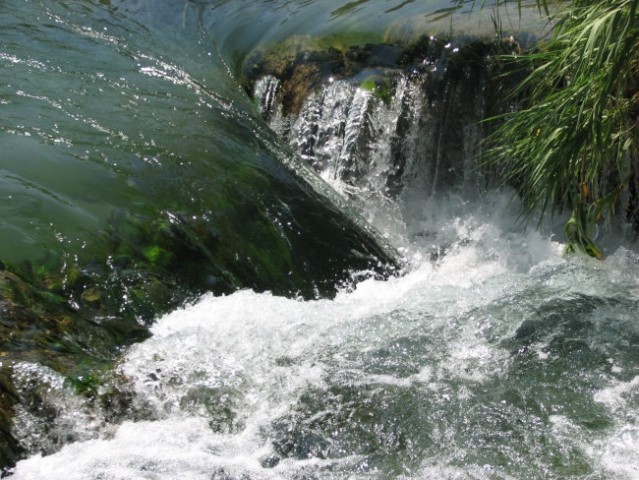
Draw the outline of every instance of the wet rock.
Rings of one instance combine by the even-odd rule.
[[[367,190],[382,189],[387,197],[397,197],[408,182],[419,182],[428,195],[459,188],[466,192],[481,191],[500,177],[484,165],[480,168],[476,160],[491,127],[481,121],[508,109],[505,92],[517,80],[499,75],[509,66],[494,59],[503,53],[514,53],[520,48],[516,41],[469,38],[446,39],[425,36],[410,44],[370,44],[318,51],[316,45],[281,46],[250,56],[245,65],[243,83],[250,94],[263,95],[263,79],[273,78],[266,103],[262,95],[262,112],[265,120],[310,164],[325,176],[332,170],[340,171],[341,181]],[[372,95],[366,108],[361,105],[357,90],[369,91]],[[371,172],[371,163],[379,163],[375,155],[387,158],[388,165]],[[381,186],[364,178],[383,175],[387,182]],[[384,141],[390,151],[379,152],[380,135],[386,129]],[[385,125],[375,126],[376,115],[387,119]],[[336,94],[337,84],[343,85],[344,92]],[[352,128],[352,122],[358,123],[356,132]]]
[[[147,335],[146,328],[133,321],[128,321],[124,318],[100,318],[101,313],[110,313],[103,302],[98,302],[97,285],[86,288],[90,295],[97,297],[86,305],[72,303],[73,295],[64,296],[59,292],[39,286],[36,278],[27,279],[22,275],[6,270],[0,273],[0,347],[12,359],[41,360],[46,363],[65,365],[69,366],[77,361],[66,359],[67,354],[82,353],[94,356],[102,355],[108,358],[118,352],[118,344],[125,344],[127,339],[135,341]]]
[[[260,464],[261,464],[263,468],[274,468],[280,463],[281,459],[278,455],[270,455],[260,460]]]
[[[24,454],[24,448],[12,433],[14,407],[19,404],[38,412],[45,422],[56,417],[57,412],[38,404],[38,395],[34,389],[27,403],[17,393],[12,375],[12,366],[19,362],[39,363],[76,377],[85,373],[84,369],[92,370],[112,360],[122,346],[148,335],[146,329],[135,322],[128,322],[123,319],[106,320],[101,323],[97,317],[93,316],[99,303],[97,299],[84,308],[69,303],[55,287],[46,288],[38,286],[39,281],[34,278],[28,280],[7,268],[0,273],[0,363],[3,367],[0,371],[0,468],[10,467]]]
[[[0,472],[4,472],[6,468],[13,466],[20,459],[24,452],[19,444],[12,434],[11,427],[12,429],[13,406],[18,402],[18,397],[12,384],[8,370],[5,366],[0,369]]]

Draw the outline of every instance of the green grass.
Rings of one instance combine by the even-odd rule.
[[[494,119],[500,123],[490,140],[492,146],[488,153],[488,160],[506,171],[509,182],[517,185],[529,217],[536,211],[542,219],[546,214],[561,210],[572,212],[565,229],[568,251],[580,250],[600,259],[603,255],[593,240],[596,224],[604,219],[612,218],[636,173],[638,92],[639,88],[639,21],[637,14],[639,0],[575,0],[564,2],[537,1],[537,6],[556,22],[552,37],[534,52],[506,58],[517,69],[529,72],[512,94],[513,111]],[[485,8],[485,1],[460,0],[459,5],[477,4]],[[523,6],[522,0],[511,0]]]

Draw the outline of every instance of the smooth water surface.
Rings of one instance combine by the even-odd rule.
[[[131,16],[108,2],[63,2],[13,1],[0,4],[0,27],[3,33],[0,45],[0,131],[3,154],[1,179],[2,239],[0,258],[12,261],[41,256],[42,248],[60,242],[87,243],[98,229],[106,229],[110,219],[129,213],[144,215],[181,205],[215,202],[215,192],[196,195],[198,172],[207,168],[223,176],[230,157],[243,155],[237,136],[228,141],[221,134],[211,135],[211,131],[234,130],[238,136],[243,134],[235,125],[242,109],[232,107],[233,95],[238,96],[212,45],[204,46],[169,22],[161,32],[144,23],[143,8],[131,3]]]

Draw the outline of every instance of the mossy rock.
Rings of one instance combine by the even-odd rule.
[[[460,81],[465,78],[477,88],[478,70],[488,70],[504,66],[494,60],[503,54],[519,52],[521,48],[513,38],[503,39],[491,39],[471,37],[439,38],[424,35],[407,44],[393,43],[379,43],[351,44],[339,49],[329,45],[321,49],[322,42],[318,39],[294,42],[288,41],[281,44],[259,49],[247,57],[243,67],[242,84],[250,95],[257,80],[268,75],[275,77],[280,81],[278,96],[284,115],[298,114],[306,98],[329,79],[359,79],[359,87],[373,91],[384,101],[388,101],[390,95],[389,86],[392,77],[400,72],[413,75],[420,74],[434,78],[442,89],[451,81]],[[378,70],[377,78],[359,78],[368,70]],[[439,90],[433,90],[432,99],[441,94]]]
[[[5,468],[12,466],[20,459],[24,452],[16,440],[11,433],[13,412],[13,407],[18,401],[18,397],[10,378],[8,368],[4,366],[0,368],[0,472],[3,472]]]

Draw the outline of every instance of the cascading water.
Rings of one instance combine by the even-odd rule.
[[[562,258],[561,245],[534,233],[522,236],[508,228],[515,216],[507,197],[495,197],[482,208],[474,207],[441,217],[439,227],[459,239],[439,261],[418,260],[411,274],[385,282],[370,280],[332,300],[304,302],[245,291],[225,297],[208,296],[155,322],[152,338],[129,349],[94,398],[81,400],[50,371],[28,364],[17,365],[18,388],[28,393],[35,383],[43,399],[30,413],[28,403],[17,412],[17,434],[31,450],[50,452],[73,440],[52,456],[37,455],[18,464],[14,478],[191,478],[635,478],[637,449],[636,368],[637,254],[621,248],[603,264],[583,258]]]
[[[385,89],[388,72],[368,71],[356,78],[330,78],[309,93],[298,112],[287,112],[278,99],[279,79],[267,75],[255,84],[256,103],[270,126],[301,159],[309,163],[406,255],[407,273],[387,280],[369,278],[339,292],[334,299],[301,300],[246,289],[222,296],[207,294],[158,319],[150,327],[150,338],[121,350],[115,364],[96,376],[71,379],[26,354],[12,365],[13,435],[26,454],[10,472],[13,479],[347,479],[522,479],[526,478],[639,479],[639,403],[638,359],[639,257],[632,245],[612,245],[606,261],[562,254],[563,246],[550,227],[521,234],[518,205],[510,192],[475,193],[484,181],[469,166],[480,135],[476,126],[424,93],[428,77],[391,71],[392,87]],[[188,26],[192,7],[202,29],[214,32],[226,13],[242,31],[245,16],[233,16],[235,2],[214,2],[208,10],[188,2],[179,15],[162,1],[160,26],[168,17]],[[285,2],[256,3],[244,14],[288,19],[299,28],[317,17],[318,2],[305,2],[305,7]],[[237,138],[249,143],[250,136],[238,131],[232,101],[210,118],[216,145],[230,145],[252,160]],[[153,28],[149,5],[142,1],[115,3],[117,16],[129,28]],[[172,95],[196,95],[198,112],[208,112],[207,101],[219,108],[215,95],[170,81]],[[224,83],[218,94],[244,106],[241,90]],[[327,29],[338,28],[349,4],[337,2]],[[270,139],[266,125],[246,115],[252,135]],[[214,37],[222,53],[233,59],[230,34]],[[146,78],[161,92],[157,77],[145,70],[133,90],[141,89]],[[178,152],[194,166],[198,157],[177,148],[177,139],[164,153]],[[465,111],[481,115],[484,100],[475,98]],[[191,117],[174,109],[173,128]],[[134,96],[123,83],[121,96],[130,101]],[[163,140],[149,128],[147,142]],[[157,105],[176,106],[169,95]],[[378,0],[369,8],[391,7]],[[461,99],[451,85],[447,95]],[[250,176],[251,186],[266,184]],[[238,182],[245,171],[233,171]],[[163,70],[171,80],[176,72]]]
[[[419,87],[404,77],[399,79],[396,93],[389,101],[389,106],[374,96],[374,92],[360,88],[351,81],[329,79],[328,86],[305,101],[299,116],[283,116],[281,106],[274,99],[280,81],[268,75],[257,82],[255,88],[255,97],[262,107],[262,114],[279,136],[288,142],[301,159],[313,167],[321,177],[340,193],[351,200],[368,219],[375,223],[375,215],[384,215],[389,221],[394,208],[394,195],[404,170],[419,168],[414,164],[406,166],[406,162],[417,159],[415,148],[417,122],[412,120],[418,118],[420,97],[412,94]],[[414,135],[399,136],[397,130],[401,123],[406,123]],[[391,228],[385,228],[389,233],[402,227],[398,224]],[[400,140],[402,153],[393,150]]]
[[[281,106],[273,100],[279,81],[269,75],[257,82],[255,95],[266,108],[261,112],[279,136],[288,141],[301,158],[313,166],[324,179],[340,192],[355,199],[360,198],[362,194],[377,192],[388,197],[394,196],[392,181],[400,181],[404,170],[419,170],[416,160],[421,156],[415,151],[418,135],[418,122],[421,110],[420,78],[410,79],[402,75],[396,81],[394,94],[387,104],[381,99],[376,97],[374,91],[360,88],[353,81],[329,79],[328,85],[306,101],[298,117],[282,117]]]
[[[419,47],[403,50],[390,46],[368,47],[347,52],[342,56],[358,58],[351,61],[298,52],[295,59],[284,69],[264,55],[265,60],[258,58],[252,69],[266,74],[254,79],[252,92],[255,103],[263,118],[282,140],[286,141],[295,153],[337,191],[350,200],[366,218],[388,236],[398,233],[393,241],[401,244],[406,233],[401,210],[412,202],[420,203],[458,192],[468,199],[475,198],[490,185],[490,173],[478,163],[484,130],[480,124],[490,110],[487,106],[494,96],[482,58],[489,57],[485,43],[457,45],[430,37],[422,40]],[[296,71],[323,72],[308,80],[312,86],[304,100],[292,102],[290,97],[300,97]],[[269,73],[271,62],[285,72],[286,78],[282,80]],[[400,56],[404,68],[384,65],[398,61]],[[305,64],[307,58],[316,63],[309,67]],[[508,43],[498,46],[508,48]]]

